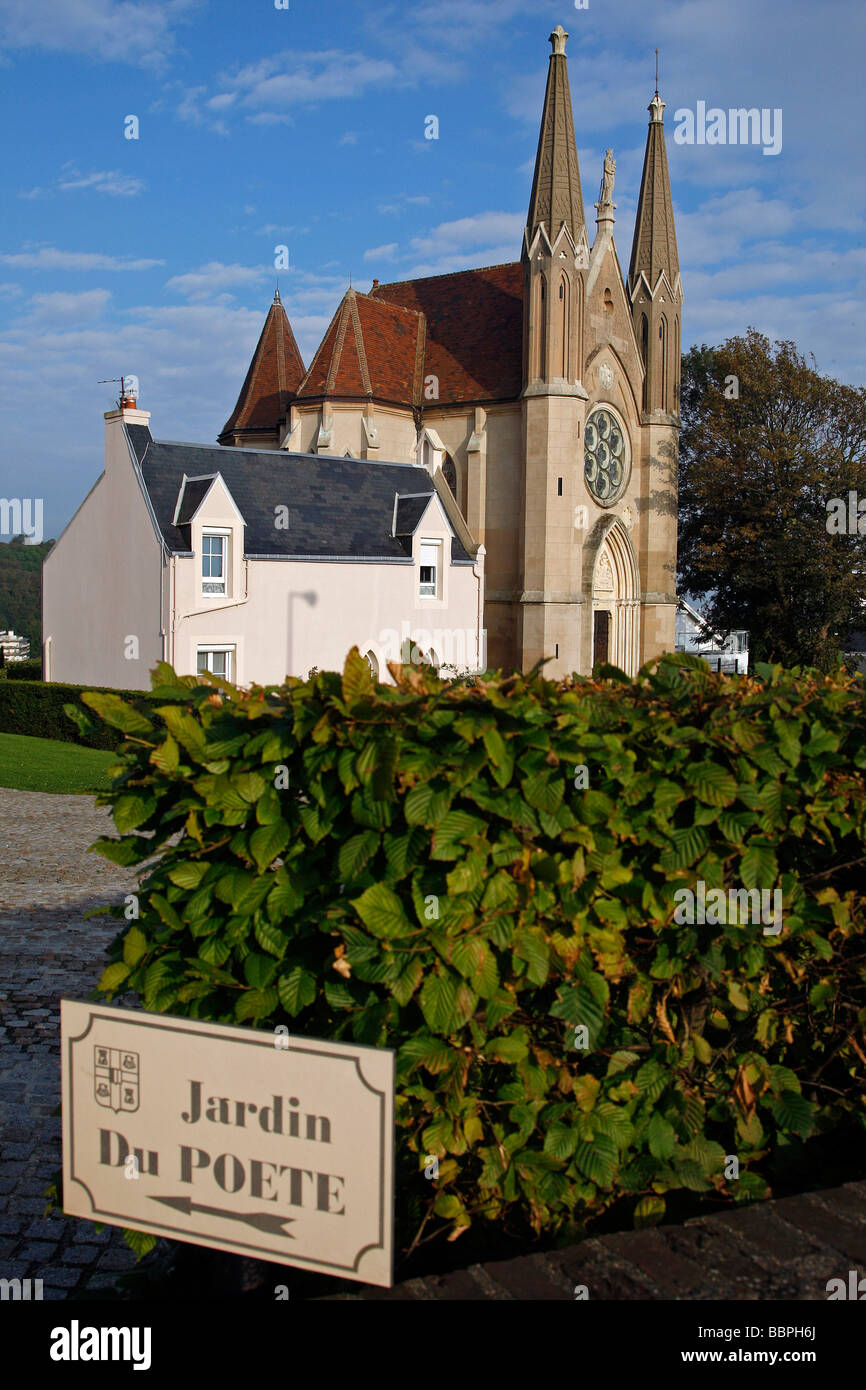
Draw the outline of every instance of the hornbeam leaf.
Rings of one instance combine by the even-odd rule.
[[[421,1065],[430,1073],[437,1074],[460,1058],[460,1053],[444,1040],[426,1035],[420,1035],[406,1041],[399,1049],[398,1058],[402,1071],[404,1063],[410,1063],[409,1070]]]
[[[282,852],[288,844],[290,837],[289,827],[282,821],[258,827],[250,837],[250,851],[260,872],[264,871]]]
[[[618,1165],[619,1157],[617,1146],[609,1136],[602,1134],[596,1134],[592,1142],[579,1141],[575,1148],[574,1160],[579,1170],[602,1188],[610,1188]]]
[[[416,929],[407,917],[400,899],[394,892],[383,884],[379,883],[370,886],[360,897],[351,900],[365,926],[377,937],[388,939],[404,937],[412,934]]]
[[[152,734],[154,727],[152,723],[118,695],[99,691],[84,691],[81,696],[81,701],[97,712],[106,723],[126,733],[137,734]]]
[[[737,782],[733,775],[725,768],[713,762],[703,762],[687,769],[688,779],[699,799],[713,806],[726,806],[735,800],[737,793]]]
[[[423,1015],[429,1027],[438,1033],[449,1033],[457,1002],[457,979],[447,971],[438,969],[429,975],[421,991],[420,1002]]]

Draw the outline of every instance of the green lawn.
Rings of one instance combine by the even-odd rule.
[[[117,759],[114,753],[92,750],[66,742],[5,733],[0,733],[0,787],[56,793],[83,793],[94,792],[107,786],[106,768]]]

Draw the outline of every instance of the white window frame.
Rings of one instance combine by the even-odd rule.
[[[224,598],[228,596],[229,590],[228,580],[230,560],[230,538],[232,533],[230,528],[208,527],[202,529],[202,542],[200,573],[201,594],[203,599]],[[221,581],[203,574],[205,558],[205,541],[214,538],[223,539],[223,573]],[[213,591],[206,590],[205,585],[215,585],[221,583],[221,587]]]
[[[427,599],[439,599],[441,595],[443,543],[440,537],[419,540],[419,597]],[[435,551],[435,563],[431,566],[425,564],[425,548],[429,554],[430,548]],[[432,587],[430,581],[425,582],[422,578],[422,571],[426,568],[433,568],[433,574]]]
[[[199,663],[202,656],[210,659],[206,662],[206,669],[213,674],[212,658],[217,654],[226,655],[226,673],[221,678],[231,682],[235,679],[234,669],[236,658],[236,649],[234,645],[224,644],[216,644],[208,646],[197,645],[196,652],[196,675],[203,674],[199,669]]]

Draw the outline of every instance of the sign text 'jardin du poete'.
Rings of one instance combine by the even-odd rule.
[[[392,1284],[394,1054],[387,1050],[295,1036],[276,1039],[273,1033],[62,1000],[64,1207],[67,1214],[375,1284]]]

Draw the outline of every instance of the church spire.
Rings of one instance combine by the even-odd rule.
[[[549,242],[554,242],[564,223],[576,244],[585,221],[565,50],[568,35],[559,24],[549,36],[552,47],[527,225],[527,248],[531,245],[539,226],[544,225]]]
[[[663,125],[663,113],[666,104],[656,92],[649,106],[650,118],[629,273],[629,288],[633,295],[639,276],[644,273],[652,292],[661,273],[665,271],[671,290],[675,289],[679,273],[679,267],[672,200]]]

